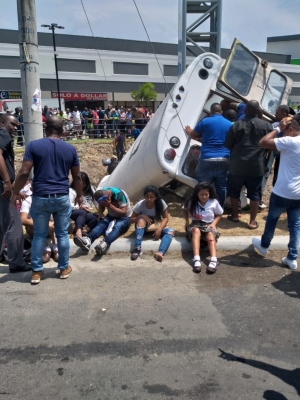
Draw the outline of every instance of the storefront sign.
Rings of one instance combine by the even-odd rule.
[[[99,100],[106,100],[108,99],[108,95],[107,93],[93,92],[79,93],[81,92],[60,92],[60,98],[62,98],[66,100],[74,100],[81,101],[94,100],[92,101]],[[58,96],[58,92],[52,92],[54,91],[51,92],[52,98],[57,98]]]
[[[17,99],[21,99],[22,97],[22,92],[20,91],[0,91],[0,100]]]

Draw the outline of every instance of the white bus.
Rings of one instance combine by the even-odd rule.
[[[178,79],[171,92],[166,98],[112,174],[103,178],[97,189],[107,186],[118,187],[126,191],[133,202],[142,197],[143,188],[147,185],[152,184],[162,188],[174,179],[187,185],[193,187],[197,184],[196,171],[201,149],[201,143],[190,138],[183,129],[187,125],[194,127],[197,122],[209,114],[210,105],[215,102],[219,103],[224,100],[235,102],[246,102],[250,100],[258,100],[263,112],[263,118],[272,121],[277,107],[281,104],[287,104],[292,87],[293,81],[288,77],[254,54],[235,38],[227,61],[212,53],[204,53],[195,59]]]

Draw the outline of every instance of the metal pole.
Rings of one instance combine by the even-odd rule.
[[[178,0],[178,8],[179,6],[178,13],[178,76],[180,76],[186,68],[186,6],[186,0]]]
[[[59,79],[58,74],[57,57],[56,50],[55,33],[55,26],[53,25],[51,25],[52,32],[53,38],[54,57],[55,66],[56,76],[57,89],[58,95],[59,108],[61,111],[61,103],[60,94]]]
[[[17,0],[19,32],[20,67],[21,73],[21,80],[22,100],[24,120],[24,129],[25,145],[27,145],[30,141],[44,137],[43,136],[41,97],[38,55],[38,45],[37,34],[36,17],[35,0]]]
[[[219,0],[218,5],[216,19],[217,19],[216,24],[217,35],[216,40],[216,54],[221,55],[221,41],[222,23],[222,0]]]

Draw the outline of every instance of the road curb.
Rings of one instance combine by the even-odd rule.
[[[255,236],[233,236],[229,237],[220,237],[218,241],[218,250],[242,251],[252,247],[252,238]],[[125,252],[131,252],[134,248],[134,238],[122,238],[116,240],[111,246],[108,253]],[[174,251],[191,251],[191,244],[183,237],[173,239],[168,251],[169,252]],[[289,240],[289,236],[276,236],[273,240],[269,250],[283,250],[287,249],[287,245]],[[157,251],[159,246],[159,241],[155,241],[150,239],[145,239],[142,243],[143,251]],[[76,253],[79,248],[70,240],[70,254]],[[90,248],[92,249],[100,242],[97,239]]]

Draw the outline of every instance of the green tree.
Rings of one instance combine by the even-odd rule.
[[[131,96],[134,100],[139,102],[148,101],[156,101],[157,97],[157,93],[155,90],[155,86],[151,83],[146,83],[141,86],[140,86],[138,90],[134,90],[131,92]]]

